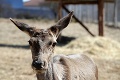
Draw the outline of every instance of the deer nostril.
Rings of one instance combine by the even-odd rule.
[[[45,62],[44,61],[40,62],[41,61],[33,61],[32,64],[32,66],[36,68],[36,69],[40,69],[44,68],[45,64]]]

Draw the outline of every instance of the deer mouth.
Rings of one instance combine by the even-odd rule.
[[[42,69],[38,70],[35,70],[36,73],[45,73],[46,71],[46,69]]]
[[[43,73],[48,69],[43,68],[41,69],[37,69],[34,67],[32,67],[35,72],[38,73]]]
[[[46,68],[36,68],[32,66],[32,69],[37,73],[43,73],[48,69]]]

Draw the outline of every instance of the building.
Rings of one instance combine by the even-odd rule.
[[[13,8],[22,8],[23,6],[23,1],[21,0],[0,0],[0,5],[7,6],[11,6]]]
[[[15,18],[48,18],[48,19],[55,19],[55,14],[54,11],[48,7],[45,6],[39,7],[39,6],[34,6],[34,5],[33,6],[25,6],[22,0],[0,0],[0,17],[10,18],[9,17],[15,17]],[[38,2],[35,2],[35,1],[37,1],[37,0],[34,0],[34,3],[38,3]],[[41,1],[41,0],[38,0],[38,1]],[[33,0],[30,1],[33,1]],[[39,4],[40,4],[40,3]]]

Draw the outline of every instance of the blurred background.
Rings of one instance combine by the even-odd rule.
[[[120,14],[120,0],[4,0],[0,0],[0,80],[36,80],[36,77],[34,72],[31,67],[32,58],[30,49],[28,44],[29,36],[19,30],[9,19],[10,17],[16,20],[38,28],[43,28],[45,29],[55,24],[59,19],[68,14],[69,11],[74,11],[74,15],[72,20],[71,22],[66,29],[64,29],[60,36],[58,45],[57,45],[55,50],[55,54],[68,54],[83,53],[93,58],[97,65],[99,70],[99,80],[120,80]],[[100,1],[104,1],[102,3],[101,5]],[[93,33],[92,37],[90,33]],[[100,4],[101,6],[98,5]],[[101,18],[103,19],[98,19]]]

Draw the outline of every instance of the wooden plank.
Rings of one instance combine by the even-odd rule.
[[[103,25],[104,27],[103,23],[103,18],[104,20],[103,15],[104,11],[103,13],[104,3],[104,1],[102,0],[98,0],[98,20],[99,30],[99,34],[98,32],[99,36],[104,36],[104,28]]]
[[[90,35],[94,37],[95,35],[91,33],[87,27],[79,20],[78,19],[74,14],[73,17],[78,23],[82,25],[82,26]],[[70,12],[64,5],[62,6],[64,10],[68,13],[70,13]]]
[[[57,16],[58,20],[62,18],[62,0],[59,0],[58,11],[58,18]]]
[[[90,2],[99,1],[97,0],[63,0],[63,2],[67,2],[71,3],[72,1],[72,3],[77,2]],[[104,2],[114,2],[116,0],[104,0]],[[48,1],[56,1],[56,2],[60,0],[45,0]]]
[[[58,9],[58,14],[57,17],[58,15],[57,19],[60,20],[62,17],[62,0],[59,0]],[[62,41],[61,40],[61,34],[63,33],[60,33],[57,39],[58,42]]]
[[[82,1],[70,2],[66,2],[68,1],[62,3],[65,5],[70,4],[97,4],[97,1]]]

